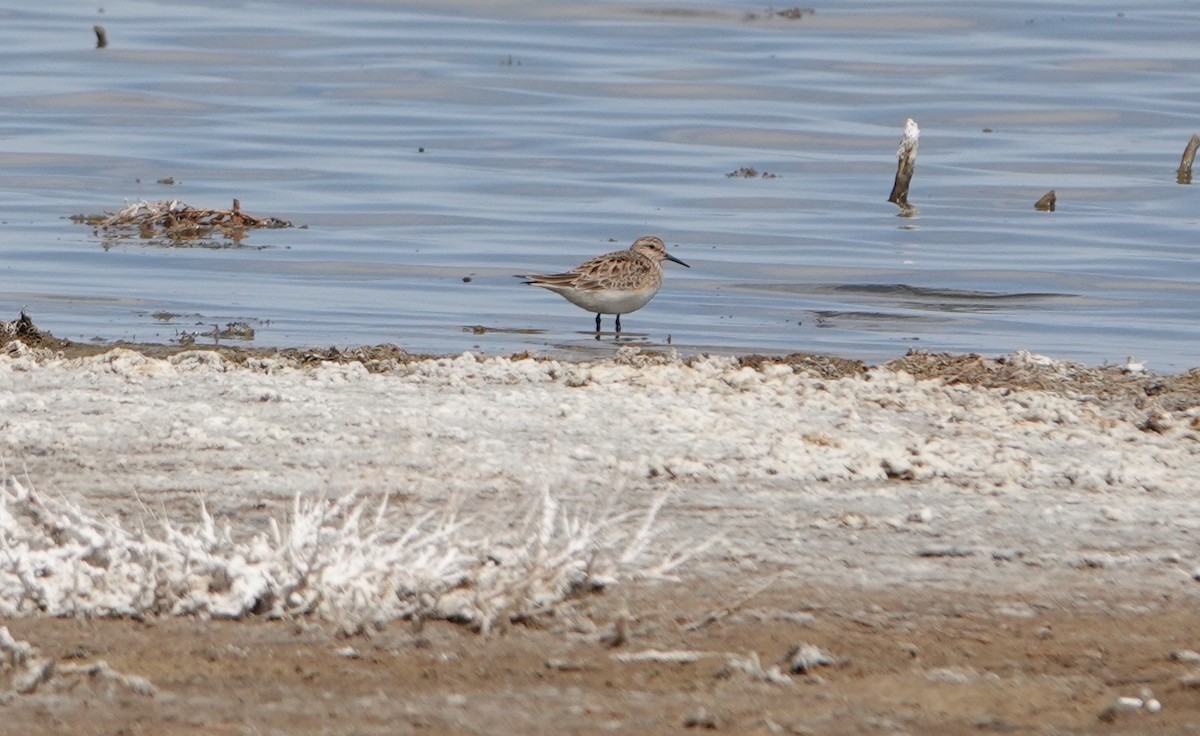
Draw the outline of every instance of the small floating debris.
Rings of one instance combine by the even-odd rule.
[[[210,330],[197,333],[201,336],[206,337],[211,337],[215,339],[230,339],[253,340],[255,336],[255,329],[246,322],[229,322],[223,329],[214,324]]]
[[[462,327],[462,332],[477,335],[484,335],[490,333],[497,333],[516,334],[531,335],[542,334],[544,330],[528,328],[519,328],[489,327],[482,325],[467,325]]]
[[[1052,190],[1041,197],[1034,205],[1036,210],[1041,211],[1055,211],[1056,207],[1056,192]]]
[[[96,49],[102,49],[107,47],[107,40],[106,31],[102,25],[94,25],[93,30],[97,39],[96,44]]]
[[[777,178],[777,175],[766,171],[760,172],[753,167],[742,167],[725,175],[729,178],[755,178],[772,179]]]
[[[228,322],[224,327],[212,323],[207,330],[197,331],[184,331],[177,333],[176,343],[186,346],[195,344],[198,338],[207,338],[212,340],[214,344],[220,344],[220,341],[225,339],[252,341],[255,337],[255,329],[248,322],[242,321]]]
[[[143,239],[165,239],[173,245],[188,244],[217,236],[239,243],[249,229],[273,229],[293,227],[291,222],[276,217],[256,217],[242,211],[239,200],[234,199],[230,209],[205,209],[193,207],[179,200],[139,201],[129,205],[117,212],[98,215],[75,215],[70,218],[73,222],[88,224],[105,233],[119,237],[135,233]]]
[[[743,16],[745,21],[754,21],[762,17],[769,19],[777,17],[787,20],[792,20],[797,21],[815,14],[816,10],[810,7],[795,7],[777,11],[768,7],[762,14],[753,11],[749,11]]]
[[[815,9],[807,7],[794,7],[785,10],[775,11],[775,14],[780,17],[791,20],[800,20],[807,16],[815,15]]]

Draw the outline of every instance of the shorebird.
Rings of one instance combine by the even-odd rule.
[[[596,333],[601,332],[601,315],[616,314],[615,328],[617,333],[621,332],[620,316],[638,310],[647,304],[659,290],[663,276],[661,261],[668,260],[690,268],[686,263],[668,254],[664,243],[659,237],[647,236],[638,239],[626,250],[615,251],[589,260],[564,273],[519,275],[526,283],[558,293],[573,304],[596,314],[595,321]]]

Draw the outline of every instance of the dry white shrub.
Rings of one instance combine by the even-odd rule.
[[[624,577],[665,577],[701,550],[675,551],[645,563],[647,548],[666,496],[657,497],[640,519],[603,509],[593,515],[566,511],[545,489],[523,527],[498,540],[470,538],[453,501],[440,513],[430,513],[403,524],[384,499],[374,501],[350,496],[336,500],[296,498],[288,521],[269,520],[267,532],[236,534],[229,524],[219,526],[201,502],[199,521],[192,527],[178,527],[163,517],[156,529],[127,530],[118,521],[94,516],[73,502],[44,496],[11,477],[0,492],[0,616],[49,615],[119,616],[196,615],[226,618],[314,616],[333,621],[350,631],[403,618],[439,618],[462,622],[486,631],[498,622],[519,620],[551,612],[564,601],[608,586]]]

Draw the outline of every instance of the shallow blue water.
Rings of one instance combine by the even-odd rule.
[[[752,2],[449,2],[110,3],[0,12],[0,58],[5,80],[0,111],[0,319],[27,308],[38,324],[63,338],[164,341],[238,319],[254,325],[256,346],[397,344],[414,351],[608,353],[621,343],[731,352],[816,351],[879,360],[916,348],[998,354],[1024,349],[1096,364],[1134,357],[1165,373],[1200,365],[1200,186],[1175,183],[1180,154],[1200,123],[1200,14],[1187,2],[1148,2],[1121,12],[1089,3],[834,3],[793,21]],[[669,265],[665,287],[648,307],[625,318],[622,342],[588,334],[593,318],[553,294],[521,285],[511,273],[561,270],[645,234],[659,234],[692,269]],[[174,198],[199,207],[227,207],[234,197],[252,214],[282,217],[306,227],[255,232],[237,248],[166,248],[137,239],[106,240],[68,216],[118,210],[128,201]],[[888,201],[900,133],[907,116],[921,124],[921,145],[910,199],[921,211],[906,219]],[[1056,213],[1036,212],[1032,203],[1051,188],[1059,195]],[[107,28],[109,48],[94,50],[93,23]],[[745,165],[776,178],[727,178]]]

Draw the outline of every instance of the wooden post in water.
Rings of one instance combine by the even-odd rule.
[[[897,152],[898,160],[898,166],[893,188],[888,200],[898,205],[901,209],[900,216],[911,217],[917,213],[917,209],[908,202],[907,198],[911,179],[914,172],[918,145],[919,127],[913,119],[909,118],[906,122],[902,139]]]
[[[1184,152],[1177,174],[1177,182],[1181,184],[1190,184],[1192,181],[1192,172],[1193,162],[1200,144],[1200,135],[1193,134]]]

